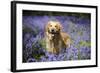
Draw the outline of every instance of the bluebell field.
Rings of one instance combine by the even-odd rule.
[[[85,17],[80,15],[80,16],[68,15],[69,16],[65,15],[61,15],[63,16],[59,15],[54,16],[42,15],[23,15],[23,61],[24,63],[35,62],[43,62],[56,61],[60,61],[77,60],[84,60],[91,59],[91,23],[90,18]],[[72,40],[71,46],[70,48],[62,49],[60,53],[58,54],[52,54],[45,50],[47,49],[45,47],[46,45],[44,37],[45,35],[44,36],[45,30],[44,32],[45,26],[46,25],[48,21],[50,21],[51,20],[55,20],[60,22],[63,27],[63,31],[69,34]]]

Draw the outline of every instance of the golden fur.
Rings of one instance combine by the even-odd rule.
[[[70,38],[68,34],[64,32],[62,32],[62,27],[60,23],[56,21],[49,21],[46,26],[45,28],[46,36],[46,47],[47,51],[53,53],[54,54],[58,54],[61,50],[63,48],[69,48],[70,46]]]

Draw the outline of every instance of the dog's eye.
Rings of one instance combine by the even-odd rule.
[[[49,26],[52,27],[52,25]]]
[[[58,25],[54,26],[57,27],[57,26]]]

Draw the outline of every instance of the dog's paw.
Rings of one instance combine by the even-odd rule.
[[[71,46],[72,45],[68,44],[67,48],[70,48]]]

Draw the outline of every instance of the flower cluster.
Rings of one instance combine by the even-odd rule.
[[[76,60],[82,60],[91,59],[91,30],[90,19],[88,18],[84,18],[72,16],[51,16],[53,17],[49,16],[23,16],[23,62],[42,62],[55,61],[59,61]],[[62,48],[61,52],[58,54],[53,54],[48,52],[45,47],[46,45],[44,37],[44,31],[46,23],[50,20],[51,20],[51,17],[54,21],[55,20],[59,21],[64,28],[63,27],[63,31],[68,33],[71,37],[72,41],[71,46],[70,48],[66,48],[64,49]]]

